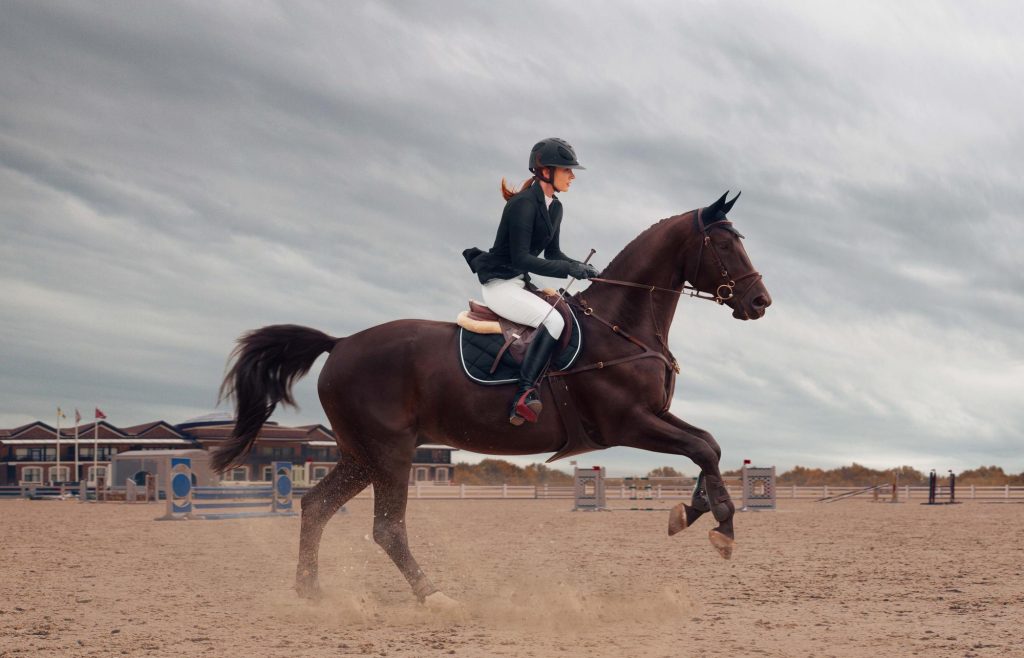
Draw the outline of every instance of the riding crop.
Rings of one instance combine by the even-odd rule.
[[[545,315],[538,326],[538,327],[542,326],[552,312],[556,307],[558,303],[563,301],[563,296],[559,294],[558,298]],[[591,249],[589,254],[583,262],[583,264],[588,264],[593,255],[595,255],[596,251],[595,249]],[[576,279],[572,279],[563,290],[563,294],[567,294],[573,283],[575,283]]]

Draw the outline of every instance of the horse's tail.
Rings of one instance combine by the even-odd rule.
[[[291,392],[293,382],[306,374],[320,354],[331,350],[338,340],[320,331],[295,325],[272,325],[247,333],[241,337],[229,360],[230,367],[221,386],[218,401],[234,397],[236,404],[236,424],[229,439],[215,450],[212,457],[212,466],[215,471],[222,472],[248,453],[260,429],[280,403],[297,407]]]

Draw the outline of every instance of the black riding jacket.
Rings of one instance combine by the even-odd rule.
[[[489,251],[484,252],[477,248],[466,249],[463,254],[473,272],[477,274],[481,284],[494,279],[510,279],[522,274],[528,282],[530,273],[564,279],[568,274],[570,264],[575,261],[560,251],[559,243],[560,225],[562,217],[562,206],[556,195],[548,208],[541,186],[536,182],[528,188],[509,199],[505,206],[497,232],[494,244]],[[537,257],[543,250],[545,258]]]

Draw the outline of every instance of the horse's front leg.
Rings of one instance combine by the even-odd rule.
[[[691,498],[690,506],[682,503],[673,508],[669,523],[669,534],[673,535],[690,526],[704,514],[711,510],[710,501],[708,497],[705,471],[700,471]],[[669,413],[664,413],[659,416],[667,422],[680,429],[703,439],[714,450],[720,464],[721,449],[714,437],[707,431],[696,427]]]
[[[720,449],[708,433],[669,415],[658,416],[644,412],[634,422],[636,434],[623,440],[624,445],[659,453],[683,455],[691,459],[702,471],[710,510],[720,525],[709,532],[709,540],[724,559],[731,558],[735,537],[733,523],[735,508],[730,498],[719,470]]]

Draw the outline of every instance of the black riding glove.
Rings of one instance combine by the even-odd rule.
[[[580,262],[570,262],[568,273],[572,277],[576,279],[588,279],[596,277],[599,275],[599,271],[592,265]]]

